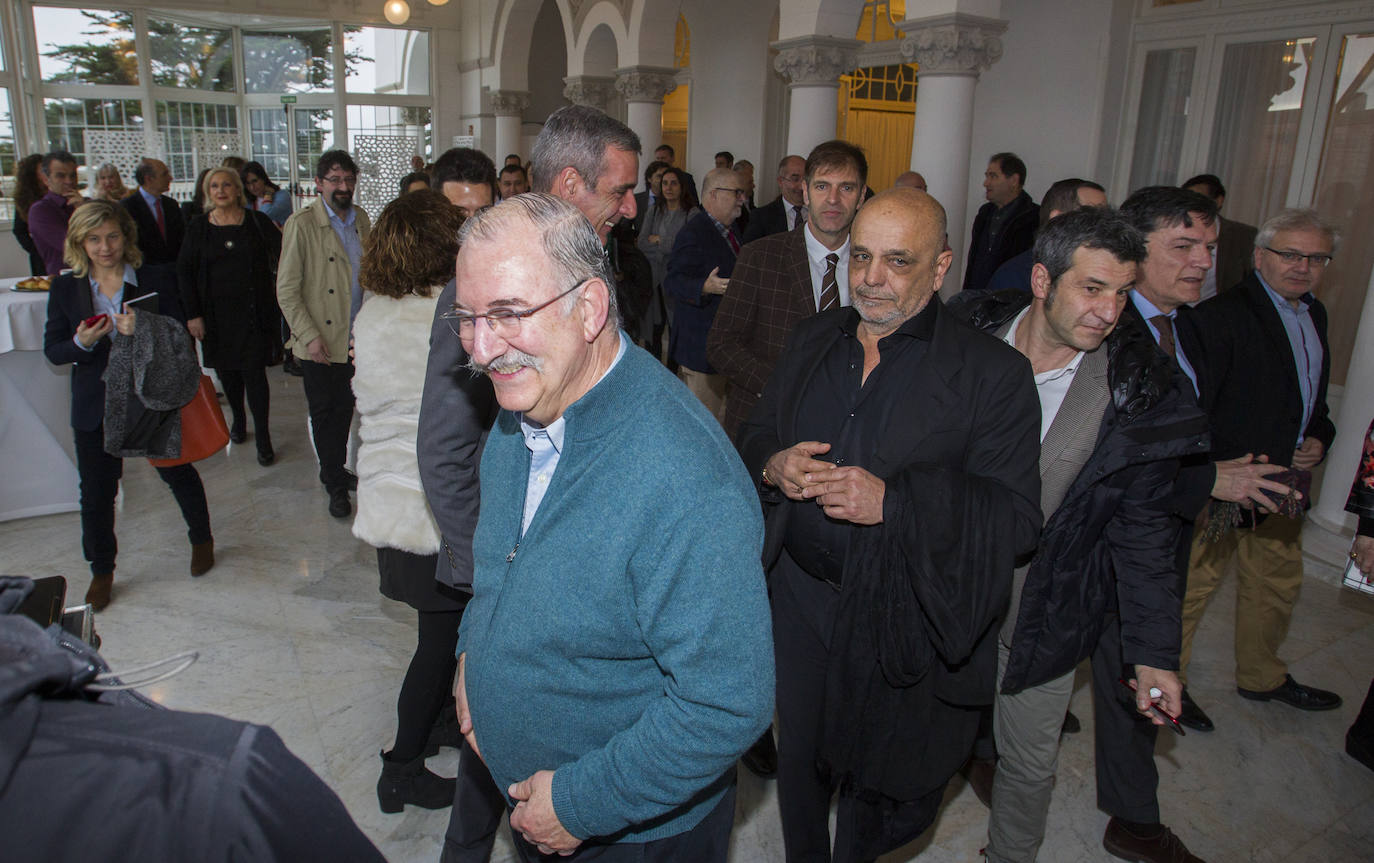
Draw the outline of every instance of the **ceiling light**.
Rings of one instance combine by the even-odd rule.
[[[410,8],[406,0],[386,0],[383,10],[385,17],[390,23],[398,25],[403,24],[410,18]]]

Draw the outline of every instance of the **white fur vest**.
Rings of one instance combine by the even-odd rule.
[[[355,536],[375,547],[395,548],[418,554],[434,554],[440,549],[440,537],[420,482],[416,450],[417,430],[436,295],[427,298],[412,296],[397,299],[374,295],[365,302],[354,320],[355,370],[352,385],[360,418],[360,444],[355,467],[358,476],[357,511],[352,530]]]

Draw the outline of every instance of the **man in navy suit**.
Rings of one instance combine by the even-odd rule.
[[[145,266],[153,265],[176,264],[184,233],[184,222],[180,205],[167,194],[173,179],[168,166],[160,160],[144,158],[135,170],[135,179],[138,184],[138,190],[120,202],[131,214],[138,228],[138,246],[142,252]]]
[[[712,368],[706,357],[706,339],[725,291],[742,242],[734,229],[746,193],[733,169],[717,168],[707,174],[703,184],[702,210],[688,220],[679,233],[669,260],[663,288],[675,305],[669,352],[679,366],[679,376],[719,421],[723,414],[726,379]]]

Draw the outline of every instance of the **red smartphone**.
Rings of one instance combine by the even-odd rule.
[[[101,313],[90,317],[84,320],[83,324],[88,327],[92,327],[97,325],[109,316],[105,313]]]

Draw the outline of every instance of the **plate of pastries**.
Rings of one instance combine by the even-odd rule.
[[[50,290],[50,279],[46,276],[33,276],[21,280],[14,285],[12,290],[23,292],[45,292]]]

